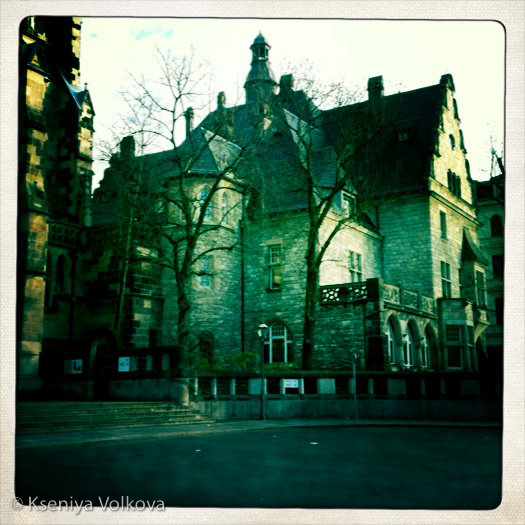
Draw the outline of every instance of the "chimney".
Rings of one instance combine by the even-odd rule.
[[[383,96],[384,89],[383,80],[382,76],[375,77],[369,78],[368,83],[368,98],[370,105],[374,108],[378,106]]]
[[[119,157],[124,160],[128,160],[134,158],[135,154],[135,141],[133,136],[124,137],[120,143],[120,153]]]
[[[293,89],[294,82],[293,75],[291,74],[285,74],[287,75],[282,75],[280,78],[280,86],[282,90],[282,88],[289,89]]]
[[[192,107],[191,107],[186,110],[184,114],[186,122],[186,138],[187,140],[190,136],[191,132],[193,129],[193,124],[194,112]]]
[[[218,110],[222,110],[224,109],[226,104],[226,99],[225,94],[222,90],[221,92],[219,92],[217,99],[217,108]]]

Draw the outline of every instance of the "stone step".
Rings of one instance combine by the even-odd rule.
[[[17,418],[23,418],[30,419],[34,418],[59,417],[69,417],[79,415],[83,415],[87,416],[95,414],[104,414],[111,416],[127,415],[132,416],[136,414],[194,414],[199,412],[195,410],[183,408],[152,408],[148,409],[137,409],[115,410],[105,410],[101,409],[91,410],[76,410],[72,411],[66,410],[48,410],[39,412],[22,410],[17,411]]]
[[[17,404],[17,415],[16,422],[18,430],[24,433],[32,433],[50,431],[58,431],[76,429],[86,429],[146,426],[172,424],[182,424],[206,422],[213,422],[204,417],[200,412],[190,407],[181,407],[169,402],[41,402],[25,402]]]
[[[165,427],[192,424],[190,425],[197,424],[201,425],[214,423],[216,420],[208,419],[201,419],[197,420],[193,419],[187,419],[189,420],[168,421],[154,423],[143,422],[135,424],[124,423],[105,426],[89,426],[83,425],[50,427],[30,428],[16,429],[21,435],[32,434],[30,435],[36,434],[53,433],[70,432],[101,429],[106,430],[122,428],[135,428],[155,426],[156,427]]]
[[[106,418],[102,417],[84,418],[57,419],[37,420],[31,421],[27,420],[23,421],[17,421],[17,428],[27,428],[49,426],[68,426],[78,424],[101,425],[110,425],[123,422],[131,424],[143,422],[150,422],[152,423],[168,421],[191,420],[198,420],[202,419],[202,415],[181,415],[177,416],[147,417],[149,416],[130,418],[125,417],[117,418]]]

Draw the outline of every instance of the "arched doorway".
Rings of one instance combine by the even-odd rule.
[[[102,330],[93,336],[90,348],[90,361],[89,365],[90,373],[93,383],[93,398],[99,400],[105,400],[109,399],[109,387],[112,371],[115,342],[113,335],[108,331]]]

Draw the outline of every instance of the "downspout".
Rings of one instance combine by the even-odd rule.
[[[243,191],[242,198],[242,216],[239,222],[240,238],[241,271],[241,284],[240,288],[241,298],[241,352],[245,353],[245,227],[244,223],[245,219],[245,194]]]

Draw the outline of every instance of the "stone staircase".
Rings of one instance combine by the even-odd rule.
[[[49,402],[18,402],[16,409],[16,431],[21,434],[52,433],[56,432],[151,426],[165,426],[169,425],[210,423],[214,421],[205,417],[198,410],[178,406],[170,402],[92,402],[88,401],[68,402]]]

